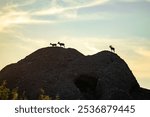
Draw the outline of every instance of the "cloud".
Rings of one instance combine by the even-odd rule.
[[[89,0],[87,0],[80,2],[82,1],[67,0],[63,0],[61,4],[60,5],[58,0],[52,0],[52,2],[50,6],[50,8],[43,9],[34,13],[37,15],[48,15],[59,14],[63,13],[67,11],[73,10],[77,10],[83,8],[92,7],[98,5],[99,5],[108,1],[109,0],[91,0],[93,1]]]
[[[116,15],[108,12],[110,11],[104,11],[98,10],[98,12],[86,12],[88,8],[96,6],[102,5],[105,3],[110,2],[110,0],[86,0],[82,1],[78,0],[54,0],[48,1],[50,0],[45,0],[44,2],[41,0],[21,1],[17,0],[13,0],[13,2],[9,2],[7,1],[5,5],[0,8],[0,32],[7,32],[10,28],[10,30],[17,26],[20,26],[20,24],[47,24],[62,23],[68,21],[90,20],[103,19],[110,19]],[[85,9],[85,12],[80,13],[81,8],[82,9]],[[123,0],[115,0],[118,1],[125,1]],[[50,17],[55,17],[54,19],[52,18],[47,18]],[[133,0],[132,0],[132,1],[136,2]]]
[[[7,32],[8,30],[13,28],[19,24],[34,24],[53,23],[54,21],[43,20],[35,19],[33,17],[29,11],[25,11],[18,9],[18,6],[16,5],[11,5],[9,6],[3,6],[5,7],[1,8],[0,17],[0,32]]]
[[[30,53],[35,50],[39,48],[46,47],[44,46],[49,46],[49,42],[47,40],[43,39],[39,38],[41,39],[37,38],[36,39],[34,38],[26,37],[25,35],[21,34],[14,37],[19,41],[19,44],[17,44],[18,48],[22,49],[23,51],[30,52]]]
[[[14,2],[6,2],[6,4],[0,8],[0,32],[7,32],[12,29],[16,28],[18,25],[23,24],[43,24],[65,22],[66,20],[75,19],[84,19],[80,17],[82,16],[78,14],[77,10],[83,8],[91,7],[94,6],[99,5],[107,1],[109,0],[87,0],[80,2],[82,1],[66,0],[55,0],[47,1],[50,5],[48,9],[47,6],[48,8],[47,4],[45,4],[43,6],[35,8],[35,7],[32,10],[32,7],[35,6],[39,4],[39,3],[43,3],[43,1],[39,0],[24,1],[24,2],[16,0],[12,1]],[[44,18],[42,17],[47,15],[56,17],[55,20]],[[29,10],[27,8],[30,6],[32,6]],[[88,19],[90,17],[84,17]],[[46,1],[44,2],[46,3]],[[25,7],[26,9],[24,9]],[[40,18],[37,18],[38,17]]]
[[[114,1],[125,2],[130,2],[128,3],[137,2],[150,2],[150,0],[116,0]]]
[[[140,47],[142,48],[138,48],[137,53],[141,55],[141,56],[150,57],[150,49],[148,50],[144,48]]]

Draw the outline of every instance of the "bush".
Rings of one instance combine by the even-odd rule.
[[[9,99],[10,89],[9,90],[6,86],[7,82],[5,81],[4,80],[0,86],[0,98],[1,100],[5,100]]]
[[[4,80],[0,86],[0,100],[10,100],[8,99],[13,100],[27,100],[28,99],[26,95],[26,93],[24,90],[21,96],[18,92],[19,92],[19,87],[13,88],[11,91],[8,87],[7,89],[7,82],[5,81]],[[40,90],[39,98],[37,99],[42,100],[50,100],[53,98],[47,95],[46,94],[44,89],[42,87]],[[55,100],[59,100],[59,98],[60,100],[59,95],[55,95],[57,96],[53,99]]]

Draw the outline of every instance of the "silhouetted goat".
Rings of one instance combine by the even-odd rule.
[[[62,46],[65,47],[65,44],[63,43],[58,42],[58,43],[60,46],[61,48]]]
[[[115,52],[115,48],[111,45],[109,46],[112,52]]]
[[[56,47],[57,45],[58,44],[54,44],[50,43],[50,44],[52,47]]]

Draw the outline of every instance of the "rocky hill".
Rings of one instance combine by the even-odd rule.
[[[42,88],[44,89],[47,95],[53,96],[59,95],[60,99],[119,99],[150,99],[150,91],[146,89],[141,88],[128,66],[123,59],[120,58],[117,54],[107,51],[103,51],[91,56],[86,56],[74,49],[68,48],[67,49],[59,47],[46,47],[48,48],[43,48],[36,51],[25,58],[14,64],[9,65],[4,68],[0,71],[0,82],[7,80],[8,84],[8,87],[12,89],[12,88],[19,87],[19,93],[25,91],[28,99],[38,99],[39,89]]]

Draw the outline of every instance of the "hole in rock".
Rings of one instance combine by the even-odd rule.
[[[80,76],[76,78],[74,84],[75,82],[75,84],[79,89],[80,91],[83,95],[85,99],[96,99],[95,90],[96,90],[97,82],[97,78],[93,77],[94,76],[84,75],[80,75]]]

